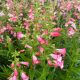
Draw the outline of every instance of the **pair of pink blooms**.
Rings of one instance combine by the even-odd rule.
[[[66,54],[66,49],[64,48],[60,49],[56,49],[56,52],[53,54],[51,54],[51,57],[55,60],[53,61],[54,63],[51,62],[49,58],[48,60],[48,64],[51,66],[55,65],[54,66],[54,67],[58,67],[59,66],[62,70],[64,66],[63,56],[64,58]]]
[[[20,67],[22,65],[20,64],[27,66],[28,67],[29,66],[29,62],[25,62],[23,61],[21,62],[16,64],[17,67]],[[11,66],[11,68],[14,68],[14,63],[12,63]]]
[[[38,60],[38,59],[34,54],[32,57],[33,64],[40,64],[40,60]]]
[[[76,26],[74,22],[75,21],[72,17],[71,20],[68,21],[65,25],[67,28],[70,24],[71,26],[72,27],[75,29],[76,29]]]
[[[49,42],[40,36],[38,36],[37,39],[40,43],[41,44],[46,44],[47,46],[48,43]]]
[[[73,22],[75,21],[72,17],[71,20],[68,21],[65,25],[67,28],[70,24],[72,26],[68,28],[68,36],[70,37],[74,35],[76,30],[77,30],[76,27],[75,23]]]
[[[60,33],[61,29],[62,28],[56,27],[58,28],[54,28],[52,32],[51,31],[50,36],[55,37],[57,37],[61,35]]]
[[[15,68],[13,75],[9,80],[17,80],[18,74],[18,72]],[[21,76],[22,80],[29,80],[29,76],[28,75],[27,76],[25,72],[21,72]]]

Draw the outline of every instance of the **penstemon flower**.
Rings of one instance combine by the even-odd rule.
[[[62,54],[64,57],[66,54],[66,48],[61,48],[63,49],[56,49],[58,53]]]
[[[37,39],[40,43],[41,44],[45,44],[45,40],[40,36],[38,36]]]
[[[33,64],[40,64],[40,60],[38,60],[38,59],[34,54],[32,57]]]
[[[17,38],[20,39],[24,38],[23,37],[23,33],[22,32],[18,32],[17,34]]]
[[[50,36],[55,37],[57,37],[61,35],[60,32],[54,31],[56,32],[52,32],[51,31]]]
[[[16,76],[18,76],[18,72],[16,68],[14,71],[14,76],[18,77]]]
[[[26,20],[24,23],[24,27],[27,31],[29,28],[29,24]]]
[[[29,80],[29,76],[25,74],[27,73],[23,72],[22,71],[21,76],[22,80]]]
[[[74,35],[75,34],[75,30],[71,27],[69,28],[68,29],[68,36],[70,36],[70,37]]]
[[[29,62],[20,62],[20,64],[22,64],[26,66],[29,66]]]
[[[44,49],[43,47],[39,46],[38,47],[40,52],[43,53]]]

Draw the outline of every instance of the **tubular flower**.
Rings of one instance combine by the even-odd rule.
[[[56,49],[58,53],[62,54],[64,57],[66,54],[66,48],[61,48],[63,49]]]
[[[19,62],[22,64],[26,66],[29,66],[29,62]]]
[[[29,80],[29,76],[25,74],[27,73],[23,72],[22,71],[21,76],[22,80]]]
[[[75,30],[71,27],[69,28],[68,29],[68,36],[70,37],[74,35],[75,34]]]
[[[41,44],[45,44],[45,40],[40,36],[38,36],[37,39]]]
[[[51,31],[50,36],[54,37],[57,37],[61,35],[59,32],[52,32]]]
[[[40,62],[34,54],[32,57],[33,64],[39,64]]]
[[[17,35],[18,40],[19,39],[23,38],[23,33],[22,32],[18,32]]]

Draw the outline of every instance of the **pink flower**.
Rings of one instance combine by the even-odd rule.
[[[15,16],[16,17],[12,17],[8,20],[11,21],[16,22],[17,21],[17,17]]]
[[[17,76],[14,75],[12,78],[12,80],[17,80]]]
[[[64,66],[64,61],[58,61],[54,60],[54,67],[57,68],[59,66],[62,70]]]
[[[44,49],[43,47],[39,46],[38,47],[40,52],[43,53]]]
[[[33,8],[32,4],[30,7],[29,14],[28,15],[31,20],[35,19],[34,18]]]
[[[7,30],[11,31],[14,30],[12,26],[10,24],[6,24],[8,25],[6,26]]]
[[[61,61],[59,64],[60,68],[63,69],[64,65],[64,61]]]
[[[29,66],[29,62],[19,62],[22,64],[26,66]]]
[[[33,49],[32,48],[32,46],[31,46],[27,44],[26,43],[25,48]]]
[[[7,0],[7,5],[6,3],[7,9],[9,9],[13,8],[13,1],[11,0]]]
[[[66,54],[66,48],[61,48],[63,49],[56,49],[58,53],[62,54],[64,57]]]
[[[14,72],[14,76],[18,76],[18,72],[15,68]]]
[[[80,5],[78,6],[77,7],[77,8],[80,13]]]
[[[34,54],[32,57],[33,64],[39,64],[40,62]]]
[[[26,51],[23,49],[18,52],[23,53]]]
[[[18,40],[19,39],[23,38],[23,33],[22,32],[18,32],[17,35]]]
[[[76,20],[74,18],[70,18],[70,20],[74,22]]]
[[[55,31],[59,31],[63,30],[59,27],[52,29]]]
[[[21,75],[22,80],[29,80],[29,76],[26,75],[26,73],[22,72]]]
[[[75,30],[71,27],[69,28],[68,29],[68,36],[70,36],[70,37],[74,35],[75,34]]]
[[[29,27],[29,24],[26,20],[24,23],[25,30],[26,28],[28,31]]]
[[[13,80],[11,76],[9,79],[9,80]]]
[[[20,13],[20,17],[23,17],[23,13]]]
[[[21,65],[18,61],[16,64],[17,67],[20,67]]]
[[[3,34],[7,29],[8,28],[4,27],[0,29],[0,34]]]
[[[68,12],[69,11],[70,11],[72,7],[72,3],[70,2],[68,2],[66,7]]]
[[[52,32],[51,31],[50,36],[54,37],[57,37],[61,35],[59,32]]]
[[[35,19],[34,18],[34,16],[33,12],[29,12],[29,14],[28,15],[31,20]]]
[[[71,25],[75,30],[76,28],[76,26],[74,22],[72,21],[68,21],[68,25],[71,24]]]
[[[12,63],[11,66],[11,68],[14,68],[14,63]]]
[[[64,66],[64,62],[63,62],[61,54],[60,54],[56,52],[54,53],[56,54],[51,54],[51,56],[54,60],[54,63],[53,64],[56,69],[58,66],[59,66],[62,70]],[[62,50],[61,53],[63,52]]]
[[[51,68],[53,65],[53,64],[51,60],[49,59],[47,59],[48,64]]]
[[[42,44],[45,44],[45,40],[40,36],[37,37],[38,41]]]
[[[48,30],[44,30],[42,34],[43,35],[48,35]]]
[[[42,54],[40,52],[36,52],[36,56],[40,56]]]
[[[62,56],[59,54],[51,54],[51,57],[57,61],[61,61],[62,60]]]

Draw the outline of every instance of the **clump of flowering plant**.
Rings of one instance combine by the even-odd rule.
[[[3,6],[3,10],[0,13],[0,18],[2,19],[0,25],[0,49],[8,55],[8,60],[9,62],[10,63],[5,66],[8,67],[9,71],[9,73],[7,73],[7,79],[10,80],[58,80],[58,78],[56,76],[56,72],[61,71],[61,70],[67,72],[66,70],[67,70],[66,66],[68,66],[66,61],[66,57],[73,53],[75,53],[71,50],[74,49],[74,46],[70,43],[74,41],[72,41],[78,33],[79,32],[78,27],[80,23],[78,22],[80,19],[79,15],[80,11],[80,2],[77,2],[75,3],[76,0],[71,1],[57,0],[52,1],[44,0],[34,0],[30,1],[20,0],[6,0],[6,2],[3,2],[7,5]],[[76,38],[75,42],[77,40]],[[63,80],[61,77],[60,80],[62,79]],[[5,21],[4,19],[5,17]],[[70,49],[70,53],[69,51]]]

